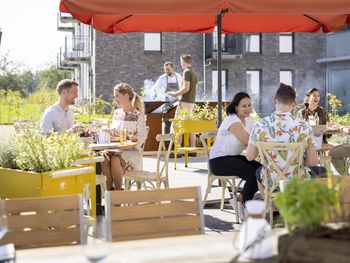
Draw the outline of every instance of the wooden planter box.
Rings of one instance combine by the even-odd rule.
[[[84,198],[87,203],[91,203],[91,212],[92,216],[96,216],[96,196],[95,192],[96,178],[94,167],[90,166],[85,167],[81,166],[79,167],[73,167],[68,169],[41,173],[4,168],[0,167],[0,198],[19,198],[38,197],[62,195],[77,194],[83,194]]]
[[[311,237],[300,233],[280,236],[278,242],[278,260],[275,262],[302,263],[312,263],[327,262],[348,263],[350,256],[350,240],[340,240],[328,238]]]

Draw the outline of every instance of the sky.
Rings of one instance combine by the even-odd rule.
[[[0,0],[0,28],[2,32],[2,37],[0,47],[0,56],[8,55],[9,59],[22,63],[33,70],[38,70],[46,67],[51,64],[56,64],[56,59],[60,46],[64,46],[64,38],[68,32],[61,32],[57,31],[57,14],[59,10],[59,0]]]

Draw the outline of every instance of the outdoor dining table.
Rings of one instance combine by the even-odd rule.
[[[130,241],[116,242],[108,244],[109,255],[104,262],[106,263],[117,262],[150,262],[154,263],[161,262],[228,262],[238,254],[238,232],[219,235],[215,234],[211,235],[202,235],[186,236]],[[29,249],[17,251],[17,263],[38,263],[45,262],[56,263],[60,262],[80,263],[89,262],[86,258],[87,250],[90,246],[85,246],[69,246]],[[275,250],[275,254],[277,254],[277,241],[279,235],[286,233],[287,229],[275,228],[273,232],[271,241],[273,242]],[[92,251],[95,248],[91,247]]]
[[[94,143],[89,145],[89,149],[93,151],[113,150],[128,150],[134,148],[137,144],[137,142],[127,141],[124,143],[119,142],[101,143]]]

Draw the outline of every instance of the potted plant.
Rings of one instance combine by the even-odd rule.
[[[297,178],[293,178],[287,183],[283,192],[278,193],[275,199],[275,203],[289,229],[289,234],[279,238],[279,262],[348,262],[350,255],[349,246],[350,248],[350,234],[349,223],[337,226],[344,226],[340,230],[330,228],[329,224],[324,224],[331,219],[331,215],[338,215],[340,211],[339,200],[339,192],[316,180],[304,180]]]
[[[83,144],[77,135],[66,133],[54,133],[49,136],[42,134],[38,128],[29,127],[24,129],[15,137],[9,137],[0,141],[0,198],[19,198],[58,195],[73,194],[81,193],[86,194],[87,186],[91,192],[92,215],[95,213],[95,175],[93,167],[84,167],[74,165],[75,160],[80,159],[83,148]],[[91,198],[86,195],[86,199]]]

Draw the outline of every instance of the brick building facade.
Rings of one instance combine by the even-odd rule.
[[[247,47],[251,34],[241,34],[224,36],[222,40],[224,50],[222,68],[226,85],[223,100],[229,101],[237,91],[246,91],[255,97],[255,108],[258,113],[268,114],[274,109],[272,98],[280,81],[280,74],[285,74],[292,76],[291,83],[297,90],[298,102],[301,102],[306,91],[312,87],[317,87],[324,98],[326,82],[325,65],[321,63],[316,63],[316,60],[324,56],[325,50],[325,36],[321,34],[301,33],[292,34],[292,53],[280,53],[280,34],[270,34],[253,34],[258,35],[260,47],[258,53],[253,47],[253,53]],[[193,58],[193,67],[198,76],[199,83],[197,91],[197,100],[205,100],[216,101],[216,66],[215,40],[209,34],[205,37],[201,34],[179,33],[160,33],[160,51],[145,51],[145,33],[133,33],[118,35],[106,34],[96,31],[95,36],[95,96],[102,95],[104,99],[111,100],[113,95],[112,89],[119,82],[129,82],[139,93],[145,80],[149,79],[155,81],[163,72],[163,62],[172,61],[177,72],[182,73],[179,58],[182,53],[190,53]],[[258,75],[258,81],[249,86],[248,74]]]

